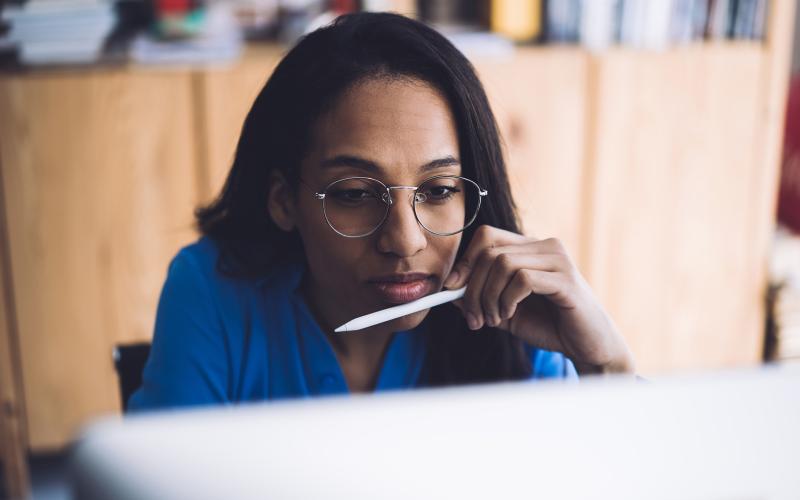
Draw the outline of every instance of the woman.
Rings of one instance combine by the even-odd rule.
[[[633,360],[626,345],[557,239],[538,241],[519,234],[495,121],[480,83],[468,61],[442,36],[420,23],[393,14],[358,14],[346,16],[304,38],[279,64],[246,117],[230,174],[219,198],[196,214],[203,237],[173,259],[160,301],[152,350],[144,374],[143,386],[131,398],[132,409],[248,401],[300,396],[549,377],[573,377],[579,373],[633,372]],[[354,333],[336,334],[332,330],[353,318],[442,290],[467,286],[463,300],[404,317]]]

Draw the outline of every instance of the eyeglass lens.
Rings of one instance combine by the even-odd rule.
[[[404,199],[402,190],[395,190],[389,195],[385,186],[375,180],[364,178],[338,180],[327,188],[323,204],[326,217],[330,225],[338,232],[347,236],[361,236],[366,235],[377,229],[384,220],[389,209],[388,195],[396,202]],[[413,193],[414,207],[418,221],[429,231],[439,234],[450,234],[459,232],[472,222],[477,212],[480,201],[479,188],[474,183],[458,177],[435,177],[425,182]]]

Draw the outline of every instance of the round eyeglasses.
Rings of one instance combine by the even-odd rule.
[[[412,201],[413,212],[418,223],[426,230],[436,235],[447,236],[459,233],[471,225],[476,218],[483,198],[488,193],[472,180],[458,176],[441,175],[429,178],[417,186],[388,186],[375,179],[367,177],[349,177],[332,182],[321,191],[314,193],[315,198],[321,201],[325,219],[333,230],[342,236],[350,238],[365,237],[375,232],[387,218],[390,206],[395,202],[392,196],[392,190],[408,190],[413,192]]]

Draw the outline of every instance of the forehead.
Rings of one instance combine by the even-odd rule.
[[[451,111],[445,99],[435,88],[419,80],[403,79],[371,79],[356,84],[345,92],[327,113],[321,117],[315,127],[311,154],[317,165],[329,158],[342,155],[353,156],[366,159],[386,169],[412,171],[433,160],[446,157],[458,158],[458,142],[456,129]]]

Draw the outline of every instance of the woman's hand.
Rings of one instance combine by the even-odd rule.
[[[580,373],[634,373],[633,358],[623,338],[578,271],[558,239],[538,240],[485,225],[478,228],[463,257],[455,266],[443,285],[451,289],[467,286],[464,298],[456,303],[463,313],[470,328],[476,330],[486,325],[506,330],[530,344],[542,349],[561,352],[571,359]]]

